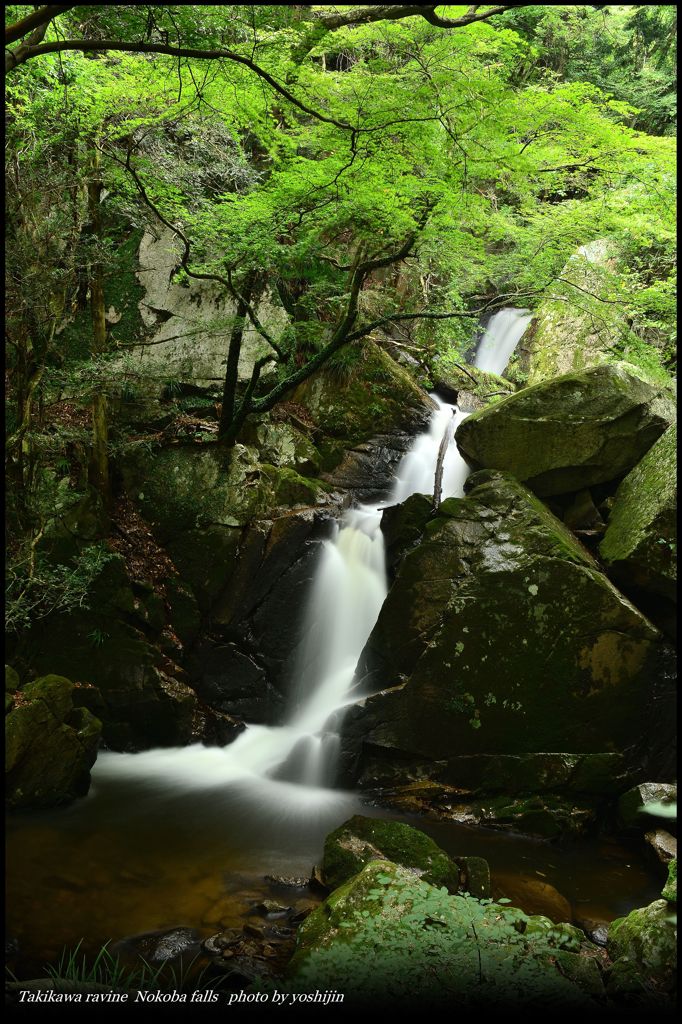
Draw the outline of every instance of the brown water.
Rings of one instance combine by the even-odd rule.
[[[262,790],[247,783],[187,790],[157,781],[119,778],[110,772],[102,779],[96,772],[90,796],[64,809],[10,815],[8,826],[8,934],[19,942],[18,962],[26,971],[57,960],[63,948],[84,940],[83,949],[96,949],[106,941],[164,928],[191,926],[208,936],[223,927],[241,926],[264,896],[277,896],[298,909],[319,898],[306,889],[283,890],[265,881],[265,874],[308,877],[314,863],[319,860],[325,835],[352,814],[360,813],[408,821],[424,830],[451,854],[484,856],[490,864],[495,895],[507,895],[526,911],[565,917],[552,886],[570,903],[573,917],[608,921],[656,898],[661,888],[638,848],[611,841],[575,843],[562,848],[517,835],[401,815],[363,805],[358,794],[307,790],[302,800],[292,786],[275,784],[264,799]]]

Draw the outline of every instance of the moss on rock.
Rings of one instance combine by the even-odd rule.
[[[676,981],[676,923],[666,900],[661,898],[646,907],[634,910],[625,917],[614,920],[610,925],[607,946],[608,952],[615,965],[625,962],[629,965],[627,974],[631,982],[638,979],[643,990],[652,988],[664,993],[671,993],[674,989]],[[609,987],[610,992],[614,988],[613,979]]]
[[[621,483],[618,488],[605,535],[599,547],[600,555],[616,579],[675,601],[677,588],[676,513],[677,486],[676,481],[676,425],[672,424]]]
[[[421,543],[405,556],[357,667],[360,687],[370,697],[347,713],[343,726],[347,748],[360,754],[359,768],[379,751],[384,764],[394,761],[398,775],[408,760],[438,765],[435,778],[458,785],[457,759],[485,755],[538,756],[510,777],[519,795],[532,791],[534,774],[547,794],[565,789],[582,795],[575,806],[589,807],[591,797],[613,792],[626,767],[617,755],[642,742],[653,713],[651,691],[669,649],[656,629],[613,586],[567,529],[522,485],[508,475],[487,470],[469,477],[467,498],[449,500],[426,526]],[[483,794],[490,771],[489,760],[469,764],[466,786]],[[562,755],[593,755],[593,761],[572,762],[564,766],[554,760]]]
[[[528,387],[484,410],[471,414],[457,428],[456,441],[463,455],[483,467],[508,471],[541,496],[567,493],[614,479],[635,466],[675,419],[675,405],[662,389],[639,379],[623,364],[595,367]]]
[[[417,876],[438,887],[444,886],[451,892],[457,892],[459,885],[459,870],[453,860],[432,840],[422,832],[404,823],[355,815],[326,837],[322,867],[324,882],[331,888],[335,888],[359,872],[369,861],[388,859],[413,871]]]
[[[410,870],[385,860],[375,860],[329,896],[305,921],[297,934],[297,949],[288,969],[289,980],[284,988],[295,992],[329,988],[345,992],[347,1002],[415,1005],[499,1006],[596,1008],[603,993],[594,947],[568,926],[559,929],[550,921],[534,919],[515,908],[448,893],[416,878]]]
[[[73,708],[74,683],[64,677],[50,675],[25,685],[15,698],[13,709],[6,716],[6,786],[7,802],[10,807],[44,807],[68,802],[87,793],[90,782],[90,769],[95,760],[101,732],[101,722],[83,707]]]

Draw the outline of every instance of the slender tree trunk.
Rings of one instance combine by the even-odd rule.
[[[233,428],[234,422],[239,362],[247,313],[247,303],[251,303],[255,290],[256,274],[250,273],[245,280],[241,294],[241,299],[237,304],[236,315],[237,319],[230,335],[226,364],[226,370],[224,382],[221,414],[219,424],[219,438],[232,446],[236,439],[236,433]]]
[[[108,413],[106,396],[99,392],[93,399],[91,407],[92,433],[92,446],[88,476],[90,485],[101,499],[105,508],[110,504],[110,486],[108,448]],[[90,266],[90,299],[92,323],[92,355],[97,356],[103,354],[106,349],[106,312],[104,292],[104,269],[100,253],[95,251]],[[91,175],[88,184],[88,205],[94,245],[98,246],[102,238],[102,228],[100,208],[102,186],[99,151],[93,146],[91,164]]]

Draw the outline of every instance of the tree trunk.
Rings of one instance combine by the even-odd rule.
[[[222,404],[218,436],[229,445],[234,445],[236,438],[236,432],[234,428],[234,422],[239,362],[247,313],[247,304],[254,298],[256,275],[250,272],[245,280],[241,294],[241,299],[237,302],[236,315],[237,319],[230,335],[226,364],[226,370],[224,382]]]
[[[89,484],[101,500],[105,509],[110,505],[110,483],[108,449],[108,412],[106,395],[97,393],[91,403],[92,445],[88,475]],[[100,253],[95,251],[90,266],[90,299],[92,323],[92,353],[95,357],[104,353],[106,349],[106,312],[104,292],[104,270]],[[99,151],[93,146],[91,166],[91,175],[88,185],[89,216],[92,227],[93,244],[97,246],[101,243],[102,231],[100,204],[103,185],[101,180]]]

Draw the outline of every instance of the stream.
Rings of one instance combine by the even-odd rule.
[[[333,788],[340,739],[326,724],[339,721],[339,710],[354,702],[354,669],[388,591],[381,523],[382,509],[416,492],[432,493],[438,451],[447,432],[442,497],[461,496],[469,469],[454,443],[454,428],[467,415],[434,395],[437,406],[427,431],[417,437],[397,468],[391,495],[383,503],[348,509],[321,546],[304,620],[302,643],[287,714],[281,726],[250,725],[230,746],[155,749],[133,754],[101,752],[93,769],[89,796],[64,809],[13,814],[9,820],[7,877],[10,899],[7,927],[28,965],[57,960],[62,949],[84,939],[84,949],[97,949],[104,941],[159,929],[190,926],[209,936],[221,927],[240,926],[264,897],[285,899],[296,908],[320,899],[304,884],[294,889],[266,880],[265,875],[308,877],[327,833],[356,812],[414,823],[452,854],[484,856],[490,864],[494,888],[527,911],[551,913],[541,899],[542,886],[555,886],[571,905],[573,917],[607,921],[657,897],[659,886],[636,847],[613,841],[583,841],[559,847],[518,835],[402,815],[363,803],[362,795]],[[530,320],[527,310],[505,309],[492,317],[476,351],[475,363],[480,368],[501,374]],[[519,878],[535,883],[514,887]]]

